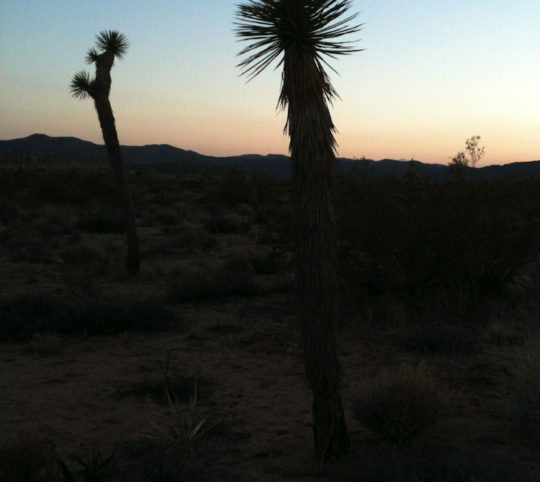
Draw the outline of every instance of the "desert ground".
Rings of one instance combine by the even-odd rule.
[[[165,165],[129,171],[136,213],[141,255],[141,275],[133,279],[125,273],[123,222],[111,174],[105,167],[35,167],[0,169],[0,481],[106,480],[131,481],[411,481],[523,482],[540,480],[540,359],[538,222],[540,218],[540,184],[530,181],[431,184],[413,176],[400,180],[342,179],[338,195],[342,285],[339,349],[343,370],[342,395],[352,448],[339,462],[321,467],[313,452],[310,391],[304,383],[301,336],[293,287],[291,232],[293,210],[289,183],[234,171]]]

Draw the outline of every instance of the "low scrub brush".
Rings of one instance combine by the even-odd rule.
[[[398,445],[403,445],[420,435],[437,422],[444,413],[448,403],[448,396],[446,390],[433,379],[423,367],[400,366],[396,372],[386,372],[382,374],[368,387],[363,395],[355,401],[354,414],[358,421],[381,437],[385,441]]]

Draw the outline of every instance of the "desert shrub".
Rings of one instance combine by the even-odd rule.
[[[445,391],[427,372],[423,367],[400,366],[397,371],[382,373],[354,403],[354,414],[357,420],[381,437],[385,441],[398,445],[402,445],[420,435],[437,422],[444,412],[447,404],[447,395]]]
[[[68,304],[64,318],[56,326],[56,331],[60,333],[86,334],[93,335],[105,335],[126,332],[158,332],[169,328],[173,317],[160,300],[149,298],[140,298],[130,295],[119,295],[115,297],[84,298]]]
[[[62,208],[50,205],[44,207],[43,211],[36,215],[37,218],[34,222],[34,227],[42,236],[48,236],[68,234],[72,233],[76,225],[75,218],[73,212],[66,207]]]
[[[18,204],[12,199],[0,199],[0,224],[6,225],[11,225],[15,223],[19,218],[20,208]]]
[[[202,302],[214,299],[221,299],[233,296],[251,297],[261,294],[262,289],[254,276],[250,272],[232,271],[222,268],[206,268],[204,269],[191,269],[180,272],[169,288],[168,297],[169,301],[176,303]]]
[[[275,249],[267,253],[261,252],[248,252],[234,255],[227,260],[224,264],[224,269],[228,271],[245,272],[253,272],[259,274],[276,274],[282,267],[282,261],[280,255]]]
[[[172,321],[172,315],[159,300],[151,298],[142,298],[131,295],[120,295],[114,298],[108,298],[98,295],[91,297],[82,296],[78,298],[68,300],[57,296],[43,293],[21,295],[0,301],[0,341],[15,341],[30,340],[34,335],[43,333],[105,335],[126,332],[155,332],[168,329]]]
[[[224,207],[233,207],[238,204],[251,204],[255,198],[256,188],[253,180],[254,176],[234,168],[225,171],[211,183],[206,186],[205,202]]]
[[[22,186],[17,180],[17,170],[12,170],[2,169],[0,172],[0,199],[3,201],[8,201],[13,198],[22,191]]]
[[[96,275],[104,275],[107,273],[109,262],[108,256],[101,250],[96,247],[80,242],[63,247],[63,248],[60,252],[60,257],[65,264],[67,269],[80,271],[81,270]]]
[[[377,477],[364,477],[360,475],[346,480],[371,480],[378,482],[505,482],[532,482],[536,480],[532,474],[518,464],[509,468],[504,462],[485,457],[476,457],[461,450],[453,447],[446,447],[438,453],[422,447],[423,452],[413,451],[409,454],[390,452],[381,455],[381,459],[377,461]]]
[[[18,241],[12,239],[5,243],[5,246],[11,254],[10,259],[17,262],[26,262],[39,264],[44,263],[51,263],[53,260],[53,250],[47,243],[38,236],[35,238],[25,238]]]
[[[490,345],[501,346],[509,346],[516,345],[520,346],[524,345],[527,334],[524,332],[522,327],[512,319],[496,318],[486,326],[482,334],[482,341]]]
[[[236,233],[247,233],[251,227],[249,221],[245,218],[232,213],[225,214],[213,213],[209,218],[205,224],[206,229],[211,233],[227,234]]]
[[[122,210],[114,207],[100,206],[94,206],[86,209],[79,219],[78,225],[81,230],[90,233],[119,233],[124,231],[124,216]]]
[[[153,193],[150,197],[149,202],[153,203],[161,207],[171,206],[182,199],[180,193],[166,188]]]
[[[117,189],[111,172],[97,172],[77,170],[69,171],[58,171],[51,172],[43,171],[34,179],[25,179],[30,194],[41,200],[57,204],[82,204],[99,199],[109,200],[117,198]],[[36,175],[33,171],[29,176]]]
[[[30,339],[36,333],[40,333],[47,332],[50,327],[55,324],[55,320],[63,316],[63,312],[62,305],[59,300],[41,293],[20,295],[0,301],[0,341],[12,341]]]
[[[269,275],[278,273],[282,269],[283,263],[279,251],[272,251],[266,254],[254,254],[251,260],[255,273]]]
[[[178,216],[174,213],[161,213],[155,217],[155,222],[160,225],[167,226],[172,226],[177,224],[178,222]]]
[[[189,269],[179,274],[168,289],[168,300],[175,303],[196,302],[201,302],[222,296],[222,289],[212,276],[208,271]]]
[[[210,234],[203,228],[192,224],[184,223],[181,228],[173,237],[173,241],[175,246],[188,249],[195,252],[204,249],[212,248],[217,245],[217,241],[215,237]]]
[[[56,335],[45,333],[43,334],[36,334],[30,341],[27,348],[28,353],[38,357],[56,356],[61,354],[63,350],[62,340]]]
[[[273,205],[260,205],[257,210],[255,221],[258,225],[257,228],[256,239],[258,243],[277,246],[290,246],[293,234],[293,222],[294,216],[292,206],[287,203]]]
[[[343,273],[351,286],[357,286],[361,292],[378,294],[393,291],[415,296],[432,296],[437,293],[470,303],[486,298],[504,296],[516,273],[525,266],[537,250],[536,232],[540,201],[535,183],[511,182],[429,183],[420,179],[414,182],[354,180],[349,178],[342,180],[340,192],[339,222],[341,237]]]
[[[512,393],[504,402],[507,413],[521,431],[526,434],[540,447],[540,342],[536,341],[532,341],[520,350],[517,361],[512,366],[510,370],[512,375]]]
[[[437,355],[457,357],[476,353],[480,350],[478,337],[470,328],[451,325],[444,321],[436,323],[429,323],[421,321],[418,323],[412,323],[404,330],[400,336],[401,345],[407,352],[419,353],[423,355]]]
[[[157,239],[143,241],[145,246],[144,255],[154,256],[160,254],[167,255],[181,251],[192,253],[199,253],[215,247],[218,243],[216,237],[201,226],[187,222],[183,222],[176,226],[162,226],[160,230],[165,235]]]
[[[242,217],[254,217],[256,212],[254,208],[247,204],[238,204],[235,209],[236,214]]]
[[[16,441],[9,443],[3,440],[3,444],[0,448],[0,482],[53,482],[62,480],[59,469],[56,462],[57,456],[53,444],[39,436],[32,434],[21,434]]]
[[[31,226],[27,226],[19,225],[3,233],[2,238],[2,243],[4,248],[7,252],[10,259],[16,262],[43,263],[49,263],[53,261],[53,249],[49,242],[38,232]]]

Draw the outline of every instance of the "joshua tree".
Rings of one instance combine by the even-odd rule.
[[[349,441],[339,388],[342,373],[337,354],[336,339],[336,325],[338,313],[337,245],[335,219],[335,186],[337,171],[335,148],[334,128],[328,105],[337,94],[331,84],[323,65],[328,65],[327,58],[359,51],[341,37],[359,31],[360,25],[348,26],[356,15],[343,18],[350,6],[350,0],[252,0],[240,5],[237,12],[236,32],[240,40],[251,41],[239,54],[244,57],[239,66],[250,79],[258,75],[277,58],[283,68],[279,106],[288,110],[285,128],[289,135],[296,209],[295,238],[295,280],[300,303],[306,380],[313,392],[313,424],[315,451],[322,462],[329,462],[336,459],[348,449]]]
[[[124,35],[116,31],[104,31],[97,35],[97,49],[93,48],[88,51],[86,59],[87,63],[95,64],[96,70],[95,78],[92,80],[87,72],[81,71],[74,76],[71,82],[71,91],[73,96],[79,99],[91,97],[94,101],[108,155],[118,188],[123,206],[127,239],[127,254],[126,263],[128,272],[133,275],[139,274],[139,260],[138,243],[133,204],[129,188],[124,170],[124,166],[113,114],[109,98],[111,83],[110,73],[115,57],[122,58],[128,48],[128,42]]]

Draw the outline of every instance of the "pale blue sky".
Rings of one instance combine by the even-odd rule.
[[[105,29],[119,29],[131,41],[128,54],[114,65],[111,99],[122,144],[166,143],[207,154],[224,155],[247,153],[287,153],[288,139],[281,134],[286,115],[275,110],[281,74],[270,70],[251,82],[239,77],[237,53],[243,45],[236,41],[233,28],[236,0],[176,0],[166,1],[118,0],[1,0],[0,5],[0,138],[8,139],[40,132],[57,136],[74,136],[101,143],[101,134],[92,102],[71,99],[68,85],[73,74],[89,67],[83,62],[87,49],[93,46],[95,34]],[[465,138],[479,134],[487,149],[484,164],[540,159],[540,1],[526,0],[507,2],[496,0],[449,1],[435,0],[352,0],[353,8],[364,27],[357,37],[363,52],[331,62],[340,75],[330,75],[342,99],[335,102],[331,112],[338,131],[339,154],[346,157],[409,158],[443,163],[464,146]]]

